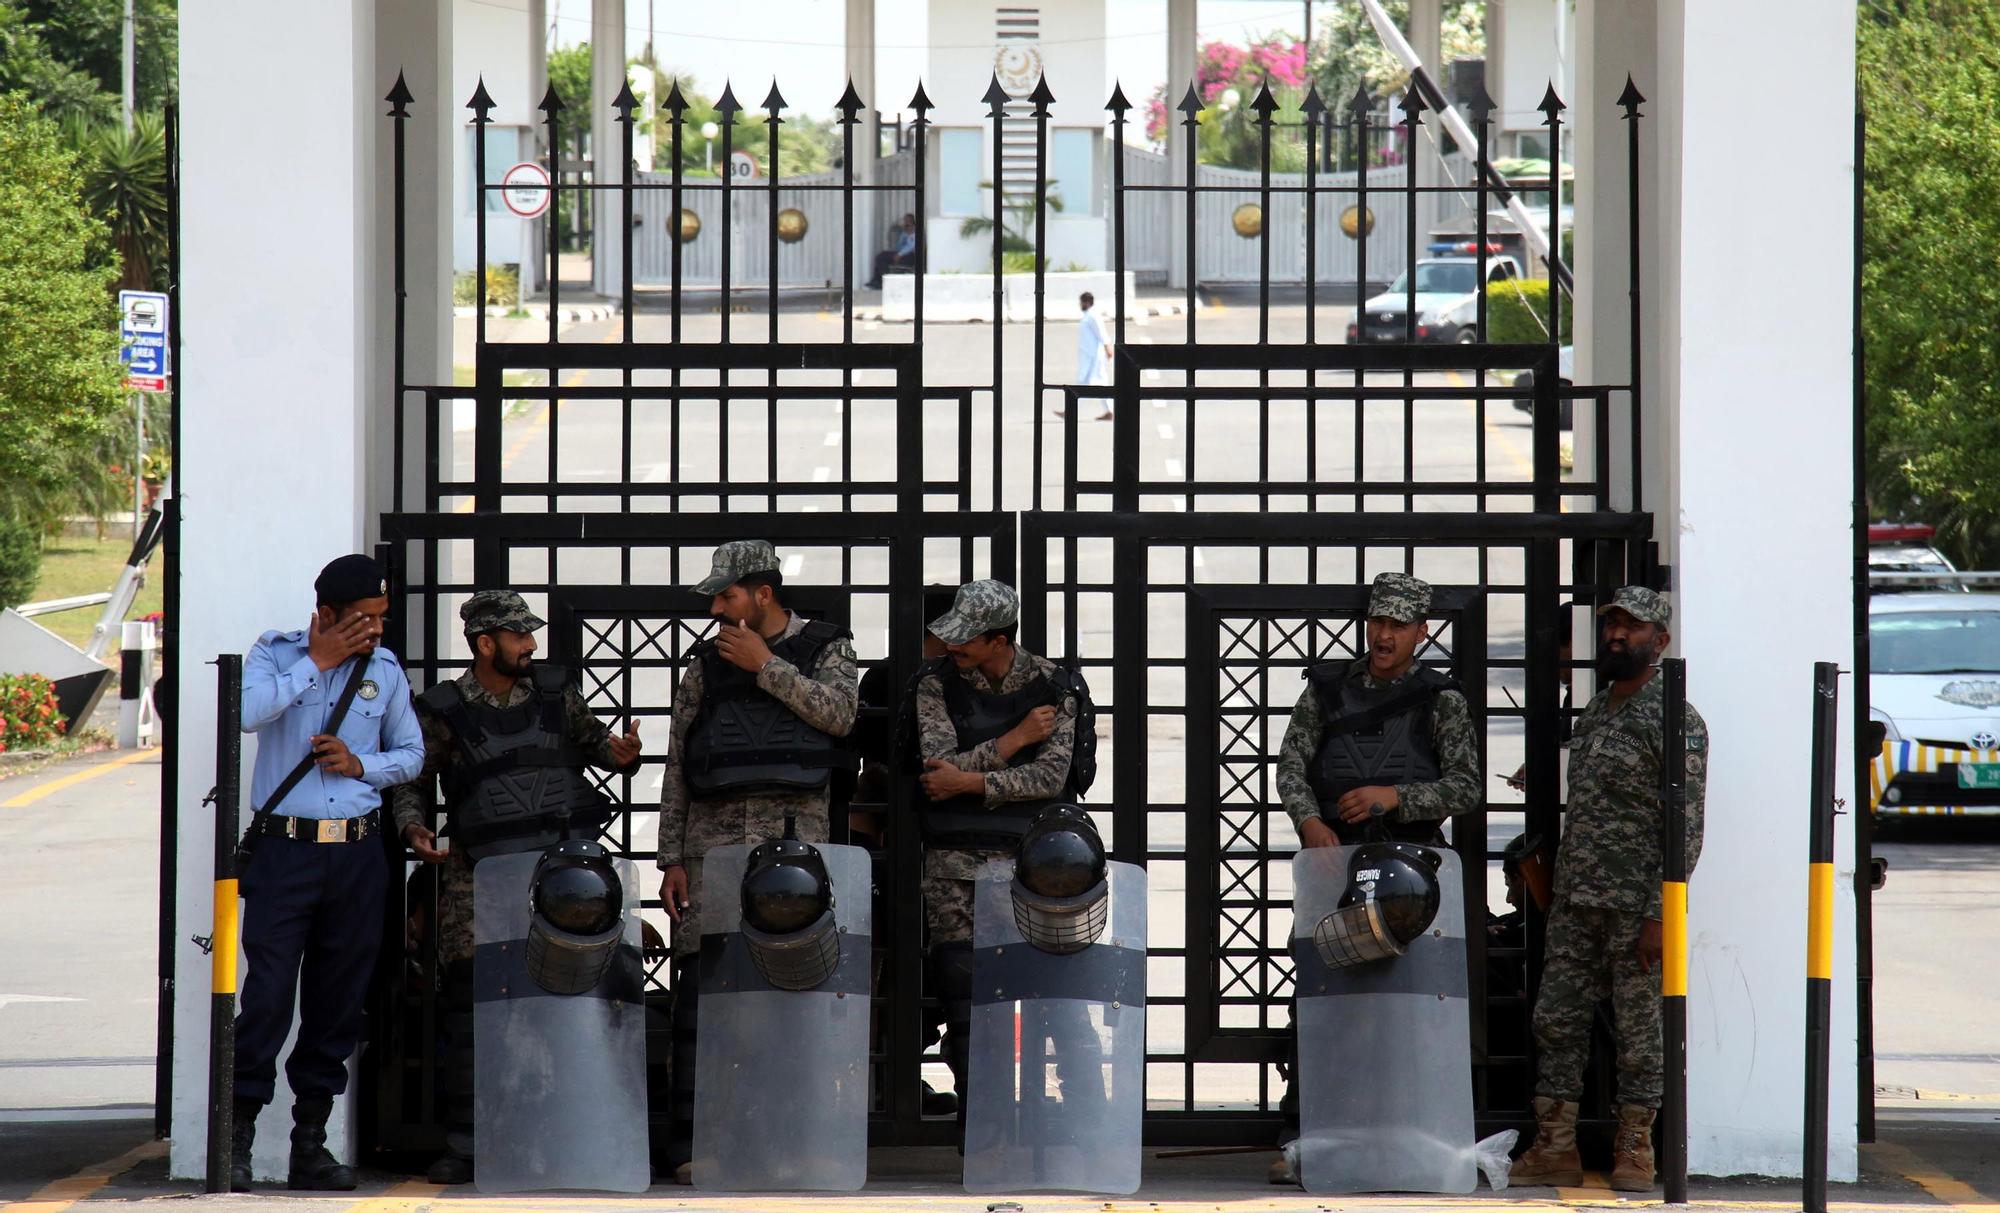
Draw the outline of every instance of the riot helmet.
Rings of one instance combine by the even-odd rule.
[[[1109,907],[1105,848],[1086,811],[1071,804],[1055,804],[1041,811],[1029,826],[1017,848],[1015,873],[1011,888],[1016,926],[1024,938],[1038,949],[1060,955],[1081,951],[1098,940],[1106,924]]]
[[[1329,968],[1340,969],[1403,955],[1408,944],[1430,927],[1438,911],[1442,895],[1437,872],[1442,858],[1431,848],[1403,842],[1373,842],[1358,846],[1349,857],[1349,883],[1335,910],[1324,917],[1314,928],[1314,943],[1319,956]]]
[[[608,852],[596,842],[567,839],[545,850],[537,862],[530,883],[530,913],[524,962],[533,981],[551,993],[568,995],[586,992],[598,985],[616,952],[624,929],[624,889]]]
[[[787,816],[785,837],[762,843],[751,851],[740,887],[744,935],[757,969],[775,988],[797,991],[812,989],[830,978],[840,963],[840,941],[835,919],[832,884],[823,858],[815,847],[796,838],[795,818]]]

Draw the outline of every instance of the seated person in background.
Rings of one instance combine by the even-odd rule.
[[[917,268],[917,220],[913,213],[906,213],[892,232],[892,247],[876,254],[873,275],[866,285],[868,289],[880,289],[885,272],[893,268],[913,273]]]

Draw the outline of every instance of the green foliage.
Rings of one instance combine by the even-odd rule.
[[[793,113],[782,114],[779,135],[779,176],[784,179],[828,171],[838,164],[841,148],[839,129],[830,119],[816,119]],[[681,162],[684,174],[702,175],[709,145],[701,133],[704,123],[714,122],[719,132],[712,147],[714,171],[719,174],[724,168],[723,119],[713,100],[693,87],[686,73],[678,73],[687,107],[683,123]],[[731,151],[748,152],[756,159],[761,176],[771,175],[768,114],[760,110],[739,110],[732,130],[727,132]],[[656,144],[657,160],[663,169],[670,154],[670,132],[663,116]],[[677,73],[664,71],[659,76],[664,88]],[[746,106],[761,101],[762,97],[738,98]]]
[[[0,163],[9,167],[0,177],[0,516],[36,525],[50,524],[67,512],[62,500],[75,483],[75,461],[114,429],[123,409],[112,268],[100,258],[108,243],[105,230],[84,205],[75,157],[63,145],[57,128],[19,95],[0,98]]]
[[[1032,197],[1006,194],[1001,209],[1001,248],[1003,256],[1003,273],[1032,272],[1034,265],[1035,239],[1034,235],[1035,205]],[[994,230],[994,220],[983,215],[966,218],[961,224],[959,233],[962,238],[972,239],[988,235]],[[1059,213],[1065,208],[1058,190],[1052,186],[1043,191],[1047,211]],[[991,182],[980,182],[980,189],[989,194],[994,190]],[[1017,265],[1025,265],[1025,270],[1013,267]]]
[[[40,674],[0,675],[0,751],[31,749],[56,744],[67,731],[67,723],[59,712],[52,682]]]
[[[1983,0],[1877,0],[1862,4],[1857,32],[1857,77],[1867,123],[1863,243],[1862,330],[1865,336],[1867,492],[1874,517],[1918,517],[1939,525],[1941,545],[1961,566],[2000,566],[2000,333],[1991,322],[2000,310],[2000,211],[1992,202],[2000,190],[2000,66],[1990,49],[2000,43],[2000,11]]]
[[[27,524],[0,519],[0,608],[11,608],[29,600],[38,582],[40,569],[40,538],[35,529]]]
[[[514,307],[519,299],[519,279],[517,267],[510,264],[488,265],[487,276],[486,305],[494,307]],[[476,273],[468,272],[455,275],[453,285],[453,302],[455,306],[468,307],[475,305],[478,290]]]
[[[93,125],[74,118],[65,125],[65,137],[79,156],[83,177],[83,194],[94,215],[106,225],[117,250],[121,269],[119,289],[151,290],[156,282],[164,286],[168,275],[167,171],[162,117],[139,112],[129,133],[118,121],[103,121]]]
[[[1544,280],[1519,279],[1491,285],[1488,295],[1488,339],[1495,344],[1545,344],[1549,338],[1547,326],[1549,283]],[[1568,295],[1560,296],[1558,319],[1561,343],[1566,344],[1572,341],[1572,305]]]
[[[123,0],[0,0],[0,92],[20,90],[30,95],[42,112],[61,121],[114,121],[121,106]],[[135,0],[135,108],[154,112],[175,96],[177,76],[177,20],[175,0]]]
[[[1383,97],[1402,91],[1408,75],[1402,64],[1386,49],[1360,3],[1325,5],[1324,16],[1315,16],[1319,31],[1310,53],[1309,74],[1327,105],[1344,118],[1347,104],[1359,88],[1365,87],[1372,96]],[[1484,58],[1484,0],[1442,0],[1442,58],[1445,65],[1462,58]],[[1384,11],[1399,28],[1408,29],[1408,0],[1384,0]],[[1432,72],[1441,79],[1442,70]]]

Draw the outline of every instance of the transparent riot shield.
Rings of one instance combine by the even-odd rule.
[[[475,1063],[474,1118],[475,1183],[481,1192],[496,1193],[558,1189],[641,1192],[650,1186],[645,1077],[644,1015],[637,877],[629,860],[615,860],[625,899],[623,942],[597,987],[580,994],[560,995],[545,992],[528,974],[525,956],[529,927],[531,878],[540,854],[532,852],[486,858],[475,866]]]
[[[1406,1192],[1471,1193],[1477,1182],[1469,1026],[1465,907],[1458,855],[1439,846],[1441,903],[1432,925],[1397,957],[1337,970],[1324,965],[1314,945],[1313,928],[1336,907],[1348,884],[1350,847],[1302,849],[1295,857],[1293,952],[1296,985],[1301,1134],[1299,1172],[1303,1187],[1310,1193]]]
[[[703,858],[703,894],[692,1177],[694,1187],[717,1191],[857,1191],[867,1181],[868,1031],[871,1008],[871,859],[866,849],[816,843],[833,887],[840,959],[831,976],[809,991],[773,987],[754,962],[742,918],[739,894],[751,846],[737,845],[710,849]]]
[[[1069,1191],[1130,1195],[1140,1183],[1145,1029],[1146,873],[1135,865],[1114,862],[1107,865],[1110,905],[1106,928],[1095,944],[1069,955],[1049,954],[1027,943],[1016,925],[1011,889],[1015,861],[1006,857],[983,864],[975,888],[974,992],[968,1072],[964,1184],[972,1192]]]

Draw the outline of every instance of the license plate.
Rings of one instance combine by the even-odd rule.
[[[1959,763],[1956,768],[1957,772],[1957,786],[1961,789],[2000,789],[2000,763]]]

